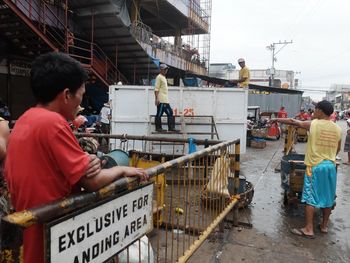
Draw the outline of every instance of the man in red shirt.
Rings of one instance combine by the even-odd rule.
[[[296,119],[304,121],[305,120],[309,120],[310,118],[309,114],[306,113],[304,109],[301,109],[300,112],[296,117]]]
[[[285,107],[282,106],[279,111],[278,114],[278,118],[287,118],[288,116],[287,112],[285,111]]]
[[[83,188],[88,191],[95,191],[123,176],[137,176],[144,180],[148,178],[143,170],[130,167],[115,167],[108,169],[101,169],[101,162],[96,156],[87,154],[83,152],[69,126],[67,121],[75,120],[85,90],[86,72],[77,61],[62,53],[48,53],[37,58],[33,63],[31,71],[31,87],[37,102],[36,106],[26,111],[18,120],[10,136],[7,155],[5,163],[5,175],[15,210],[20,211],[42,205],[66,196]],[[24,263],[44,263],[44,254],[43,229],[41,224],[36,224],[24,231]]]

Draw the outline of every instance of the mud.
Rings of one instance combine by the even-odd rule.
[[[284,140],[268,141],[266,149],[259,149],[247,148],[247,152],[241,158],[241,174],[245,175],[255,186],[255,194],[252,204],[247,208],[240,210],[240,221],[250,223],[254,226],[250,229],[243,227],[233,227],[227,222],[224,232],[217,231],[203,244],[191,258],[188,262],[215,263],[220,262],[224,263],[235,262],[350,262],[350,166],[342,164],[347,158],[347,154],[343,152],[343,146],[346,128],[345,120],[338,123],[342,128],[343,132],[342,150],[339,155],[342,159],[338,168],[337,191],[337,205],[331,216],[328,234],[322,234],[316,227],[321,217],[320,211],[316,211],[315,218],[315,239],[311,240],[296,236],[290,233],[290,228],[302,227],[304,223],[304,207],[300,204],[285,206],[283,202],[283,192],[280,186],[280,173],[274,171],[281,161]],[[298,143],[295,148],[298,153],[305,153],[306,143]]]

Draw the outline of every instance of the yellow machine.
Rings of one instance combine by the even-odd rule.
[[[284,155],[288,155],[290,152],[294,151],[294,145],[296,141],[297,135],[297,131],[296,127],[295,127],[291,125],[287,125],[286,128],[287,131],[284,144]]]
[[[308,134],[306,129],[302,128],[297,128],[297,141],[300,142],[306,142],[308,138]]]
[[[150,181],[155,183],[155,191],[156,197],[154,201],[153,202],[153,212],[154,224],[159,224],[159,225],[163,223],[163,217],[162,210],[164,209],[165,203],[164,196],[165,198],[165,189],[166,185],[165,174],[163,173],[151,178]],[[136,152],[133,152],[131,156],[130,162],[130,166],[135,167],[146,169],[156,166],[165,161],[165,157],[161,157],[161,161],[149,160],[145,158],[143,158],[139,157],[140,153]]]

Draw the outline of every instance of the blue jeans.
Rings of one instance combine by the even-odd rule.
[[[172,108],[171,108],[169,103],[159,103],[157,107],[157,111],[156,118],[160,118],[165,112],[168,118],[172,116],[173,116],[173,112]]]

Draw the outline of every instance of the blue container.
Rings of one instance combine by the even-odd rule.
[[[286,191],[290,190],[289,189],[289,177],[291,169],[291,163],[290,165],[289,161],[303,161],[305,157],[305,155],[303,154],[289,154],[287,155],[282,157],[281,164],[281,187]],[[298,163],[294,165],[294,168],[300,170],[306,170],[306,165],[303,163]]]
[[[246,178],[244,177],[240,177],[239,179],[239,183],[238,194],[244,193],[246,190]],[[229,177],[228,180],[228,190],[230,195],[233,195],[234,193],[234,179],[233,177]]]
[[[115,164],[111,166],[129,166],[129,154],[126,152],[122,150],[116,149],[105,155],[103,156],[106,156],[107,161],[112,163]]]

